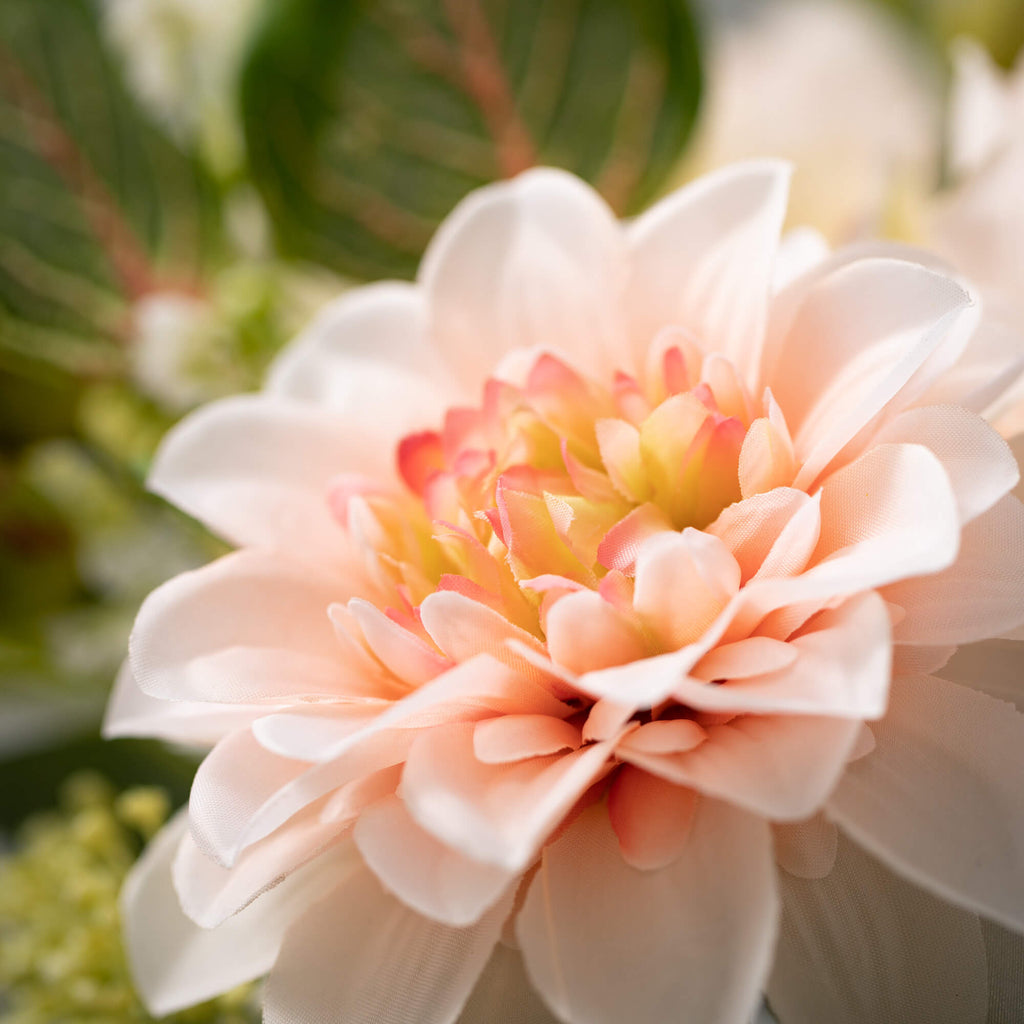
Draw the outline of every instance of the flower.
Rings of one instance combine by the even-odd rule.
[[[154,1012],[166,1012],[267,972],[266,1022],[484,1022],[503,1013],[582,1024],[747,1021],[765,987],[781,1021],[985,1021],[991,965],[1024,926],[1023,716],[977,676],[956,683],[935,675],[959,645],[1002,635],[1024,619],[1024,508],[1010,493],[1020,474],[1007,444],[980,416],[957,404],[976,383],[962,361],[979,309],[961,283],[912,261],[842,252],[801,270],[802,249],[779,243],[789,176],[784,164],[757,160],[700,179],[623,228],[591,189],[565,173],[539,169],[472,194],[451,214],[428,249],[416,284],[381,283],[346,293],[279,357],[263,394],[230,397],[196,412],[167,437],[150,485],[242,549],[159,588],[143,604],[108,716],[107,732],[215,744],[197,772],[189,804],[146,853],[123,894],[127,936],[138,983]]]

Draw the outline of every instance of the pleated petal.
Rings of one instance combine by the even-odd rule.
[[[1024,717],[1013,706],[937,677],[903,677],[894,681],[889,711],[884,719],[871,725],[877,743],[873,752],[850,765],[828,803],[828,814],[856,840],[893,869],[948,900],[984,914],[1012,928],[1024,929],[1024,786]]]
[[[598,806],[585,812],[563,836],[545,850],[540,868],[532,882],[515,928],[530,979],[557,1016],[570,1024],[661,1024],[679,1019],[701,1024],[735,1024],[753,1016],[771,961],[778,908],[767,825],[728,805],[702,799],[681,856],[660,870],[642,871],[624,862],[606,810]]]
[[[368,869],[355,871],[328,896],[305,911],[288,932],[267,983],[264,996],[264,1024],[435,1024],[454,1024],[491,955],[511,905],[511,894],[471,927],[457,928],[440,924],[416,913],[384,891]]]

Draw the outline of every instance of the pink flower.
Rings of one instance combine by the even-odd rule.
[[[137,982],[157,1014],[268,972],[264,1020],[481,1024],[502,1019],[600,1024],[744,1024],[765,990],[782,1022],[986,1021],[989,964],[1024,926],[1024,717],[978,677],[955,683],[935,675],[958,646],[1007,633],[1024,620],[1024,509],[1010,493],[1020,474],[1006,442],[958,399],[958,365],[978,312],[960,283],[910,261],[839,254],[800,273],[780,239],[789,173],[775,162],[753,162],[705,177],[622,228],[589,188],[562,172],[537,170],[469,196],[438,231],[415,285],[377,284],[345,295],[282,355],[263,394],[226,399],[192,415],[166,439],[151,485],[242,549],[160,588],[142,606],[107,731],[215,744],[197,773],[189,807],[150,848],[125,890],[125,921]]]

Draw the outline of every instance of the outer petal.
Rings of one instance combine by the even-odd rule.
[[[958,644],[980,640],[1006,632],[1024,622],[1024,505],[1011,494],[965,527],[957,560],[946,570],[929,576],[901,581],[883,590],[884,598],[905,610],[906,615],[895,627],[894,634],[896,641],[920,644]]]
[[[429,336],[455,376],[474,394],[506,353],[518,348],[536,347],[565,353],[587,368],[621,347],[617,308],[624,275],[623,242],[613,215],[596,193],[572,176],[557,170],[539,169],[474,192],[455,209],[436,234],[423,259],[419,276],[429,304]]]
[[[683,1019],[709,1024],[734,1024],[752,1017],[771,961],[777,911],[768,828],[762,821],[723,804],[704,799],[698,808],[690,837],[678,860],[657,871],[641,871],[624,863],[606,811],[601,806],[586,811],[569,830],[546,850],[519,916],[516,929],[530,978],[557,1016],[570,1024],[658,1024]]]
[[[1019,712],[1024,713],[1024,645],[1021,641],[1006,639],[993,639],[960,647],[946,665],[936,672],[944,678],[980,691],[1001,701],[1014,704]]]
[[[344,559],[345,539],[342,527],[332,518],[327,500],[327,484],[333,477],[345,472],[372,472],[377,476],[394,461],[389,449],[375,443],[370,429],[375,420],[333,418],[321,411],[263,395],[238,395],[206,405],[184,419],[167,434],[157,454],[148,481],[149,488],[204,523],[217,534],[238,545],[281,546],[319,558],[326,553]]]
[[[171,861],[188,824],[184,813],[178,814],[153,841],[131,871],[122,889],[121,903],[126,945],[135,985],[150,1012],[157,1018],[203,1001],[266,973],[275,961],[286,929],[308,899],[316,897],[339,879],[335,869],[325,878],[317,874],[315,865],[297,873],[217,929],[202,930],[183,914],[171,881]]]
[[[102,731],[104,738],[149,737],[199,747],[210,747],[227,734],[251,724],[253,720],[274,710],[273,705],[217,704],[210,702],[172,701],[153,698],[138,688],[127,659],[120,668],[105,712]]]
[[[422,917],[382,890],[370,871],[355,871],[326,898],[308,910],[288,932],[264,992],[264,1024],[403,1024],[454,1024],[490,956],[510,908],[511,893],[471,928],[453,928]]]
[[[936,677],[904,677],[894,681],[889,714],[871,727],[877,740],[874,752],[850,765],[828,804],[828,813],[855,839],[894,869],[949,900],[982,913],[1015,929],[1024,931],[1024,787],[1024,717],[1010,705]]]
[[[707,176],[660,202],[633,222],[627,231],[633,261],[628,298],[632,320],[631,336],[642,353],[662,327],[675,324],[694,333],[706,351],[719,351],[747,372],[747,385],[756,385],[768,301],[789,186],[790,169],[783,162],[764,160],[737,164]]]
[[[409,907],[441,923],[458,927],[473,924],[504,895],[516,877],[515,873],[473,861],[442,843],[418,826],[397,795],[380,801],[362,813],[355,827],[354,839],[367,864],[383,884]]]
[[[875,258],[853,261],[828,274],[811,290],[778,347],[767,380],[786,417],[802,467],[794,486],[808,487],[833,458],[886,408],[893,412],[919,395],[936,375],[951,362],[967,340],[967,333],[950,329],[970,304],[970,297],[952,278],[900,260]],[[938,357],[949,348],[949,359]],[[921,374],[927,363],[930,372]]]
[[[346,667],[326,612],[332,601],[348,597],[344,580],[312,572],[309,567],[265,552],[244,549],[197,570],[182,574],[157,589],[145,600],[137,618],[130,642],[131,668],[143,692],[164,699],[236,703],[280,702],[346,694]]]
[[[841,840],[834,870],[821,880],[800,879],[782,872],[780,879],[783,913],[774,969],[768,990],[770,1003],[780,1019],[788,1024],[862,1024],[886,1021],[902,1024],[983,1024],[986,1020],[986,977],[985,952],[978,917],[955,908],[898,878],[848,840]]]
[[[377,476],[381,467],[394,468],[394,446],[403,435],[438,425],[446,407],[456,403],[460,397],[427,337],[425,302],[420,288],[401,282],[379,282],[350,290],[323,309],[316,318],[278,357],[269,372],[266,389],[269,393],[300,402],[317,404],[327,411],[343,414],[346,423],[359,424],[365,439],[371,442],[367,451],[351,453],[363,468],[374,469]],[[383,460],[375,468],[370,460],[376,456]]]

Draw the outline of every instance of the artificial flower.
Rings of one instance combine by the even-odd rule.
[[[1012,934],[1024,929],[1024,716],[974,676],[955,682],[935,675],[958,646],[1006,634],[1024,620],[1024,509],[1012,494],[1019,468],[1006,442],[985,422],[969,353],[979,305],[960,281],[910,260],[841,252],[815,263],[800,244],[781,244],[789,168],[757,160],[701,178],[623,227],[590,188],[562,171],[536,170],[468,196],[436,234],[414,284],[382,283],[346,293],[280,356],[262,393],[226,399],[195,412],[165,439],[150,485],[241,549],[159,588],[142,605],[106,730],[210,745],[185,810],[155,841],[126,886],[123,912],[137,981],[153,1012],[167,1012],[265,973],[264,1021],[423,1024],[564,1020],[570,1024],[746,1024],[765,990],[781,1022],[985,1022]]]

